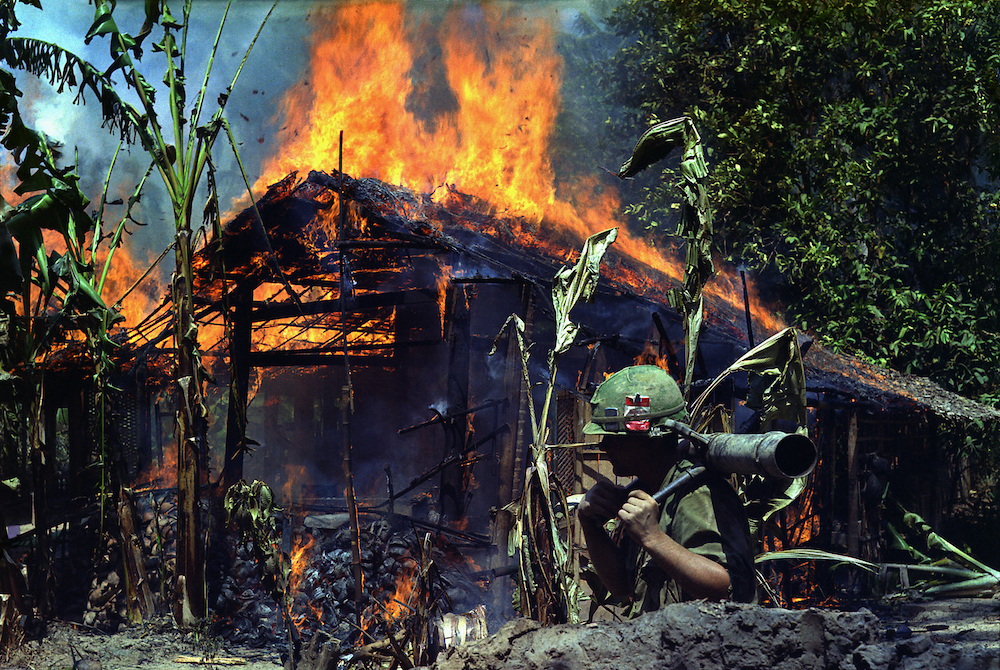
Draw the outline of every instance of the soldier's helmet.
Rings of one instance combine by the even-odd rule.
[[[614,435],[645,434],[655,438],[670,431],[665,425],[667,419],[684,422],[686,418],[686,406],[681,392],[675,380],[662,368],[649,365],[636,365],[616,372],[599,385],[591,399],[591,420],[583,429],[585,435]]]

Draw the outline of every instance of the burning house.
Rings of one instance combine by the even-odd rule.
[[[442,199],[370,179],[315,172],[303,177],[293,174],[274,184],[255,206],[241,212],[198,258],[202,333],[216,333],[205,355],[215,376],[215,419],[206,456],[209,486],[222,486],[240,479],[265,481],[281,494],[287,547],[301,561],[297,615],[305,630],[332,619],[330,610],[353,599],[345,573],[350,559],[345,530],[353,494],[359,515],[383,553],[372,557],[365,600],[379,592],[384,603],[398,603],[416,564],[412,534],[405,542],[388,531],[404,526],[417,534],[430,533],[449,557],[447,583],[456,612],[486,605],[493,624],[511,615],[506,506],[520,495],[530,439],[526,408],[533,395],[523,384],[515,341],[498,336],[508,315],[521,315],[537,362],[530,375],[540,381],[546,372],[542,356],[554,340],[549,293],[554,273],[577,253],[581,238],[494,212],[485,203],[450,189]],[[906,455],[917,449],[934,459],[936,423],[957,417],[996,420],[996,413],[922,380],[879,370],[803,341],[812,432],[822,458],[798,504],[783,516],[780,534],[767,538],[767,547],[813,546],[880,561],[886,545],[874,492],[890,484],[911,508],[933,520],[958,493],[959,465],[943,458],[930,483],[925,470],[905,467]],[[582,333],[560,367],[552,425],[552,472],[568,494],[584,491],[597,476],[613,476],[596,450],[582,445],[590,392],[607,374],[635,362],[656,362],[679,372],[684,343],[682,324],[662,296],[677,280],[611,248],[594,302],[573,311]],[[762,339],[781,326],[767,311],[747,304],[737,279],[722,276],[708,296],[696,387],[706,384],[749,348],[752,334]],[[169,432],[154,419],[166,416],[157,385],[146,382],[143,429],[136,434],[134,471],[171,453]],[[738,379],[718,389],[714,401],[732,409],[740,430],[754,430],[753,413],[743,407],[747,381]],[[358,603],[337,615],[391,616],[386,609]],[[134,353],[156,360],[156,347]]]
[[[502,328],[511,313],[523,318],[532,351],[531,379],[545,382],[544,357],[555,339],[549,290],[556,270],[574,260],[584,237],[618,219],[615,198],[582,198],[576,209],[557,199],[546,151],[554,113],[556,56],[546,29],[521,32],[480,28],[491,55],[489,66],[459,33],[474,23],[461,16],[443,29],[439,56],[445,70],[424,85],[448,88],[452,97],[433,125],[416,117],[406,97],[435,98],[404,81],[408,68],[384,58],[410,54],[402,10],[391,3],[321,19],[332,36],[349,42],[316,44],[314,81],[312,107],[292,113],[314,127],[288,129],[256,203],[238,212],[196,258],[199,334],[204,364],[212,374],[202,485],[217,498],[239,479],[264,481],[279,495],[284,548],[294,559],[292,616],[299,632],[356,642],[360,621],[380,635],[401,611],[433,606],[456,614],[477,610],[492,624],[512,615],[507,540],[511,517],[505,509],[521,492],[531,438],[527,406],[538,398],[523,382],[517,344]],[[878,561],[885,549],[879,502],[887,484],[909,508],[936,524],[963,489],[962,465],[938,448],[939,425],[957,419],[997,422],[1000,413],[955,396],[924,380],[879,370],[802,339],[812,435],[821,459],[797,504],[787,510],[765,548],[813,546]],[[680,283],[683,266],[673,251],[653,249],[624,234],[605,259],[596,298],[572,312],[581,334],[560,365],[552,414],[551,472],[567,493],[579,493],[610,470],[581,434],[592,389],[609,373],[639,361],[660,363],[679,376],[685,351],[682,322],[668,305],[667,292]],[[164,590],[171,576],[176,396],[170,374],[171,305],[165,300],[125,336],[113,426],[124,480],[133,484],[143,550],[156,563],[151,588]],[[706,319],[692,388],[703,386],[763,338],[784,328],[779,316],[759,303],[738,276],[721,274],[706,289]],[[209,597],[232,639],[276,641],[279,615],[264,602],[248,556],[221,551],[209,557]],[[60,435],[69,453],[61,480],[73,495],[88,489],[85,473],[95,450],[85,375],[69,367],[53,376],[45,410],[46,434]],[[737,431],[756,431],[754,413],[746,408],[747,379],[738,377],[717,389],[714,401],[733,411]],[[98,578],[87,596],[92,624],[113,622],[120,612],[100,620],[101,609],[121,596],[112,579]],[[331,136],[341,129],[361,179],[337,170],[294,173],[303,166],[328,166],[339,149]],[[414,573],[435,563],[441,598],[421,604],[411,590]],[[504,40],[519,41],[535,59],[526,66]],[[420,175],[401,186],[405,153]],[[803,594],[784,580],[784,605]],[[102,575],[115,572],[110,557]]]

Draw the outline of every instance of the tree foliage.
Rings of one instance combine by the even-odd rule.
[[[727,257],[760,270],[765,278],[779,278],[794,324],[818,332],[834,347],[864,355],[882,365],[929,376],[962,394],[995,398],[1000,346],[995,270],[1000,244],[997,211],[997,178],[1000,173],[1000,85],[1000,4],[970,0],[826,0],[677,0],[670,2],[628,0],[612,13],[609,22],[625,41],[605,72],[604,88],[634,112],[613,123],[622,137],[636,137],[638,128],[682,114],[690,116],[703,135],[712,165],[710,196],[716,207],[717,243]],[[677,192],[657,175],[647,175],[642,200],[630,210],[652,235],[663,231]]]

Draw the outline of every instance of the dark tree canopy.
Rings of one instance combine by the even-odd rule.
[[[763,275],[780,278],[792,323],[819,333],[829,344],[903,371],[925,374],[960,392],[989,399],[996,395],[1000,352],[998,292],[995,279],[999,248],[997,179],[1000,174],[1000,85],[1000,3],[971,0],[864,0],[860,2],[801,0],[629,0],[614,10],[609,23],[625,41],[604,74],[609,96],[625,103],[635,114],[612,120],[616,132],[634,137],[652,123],[683,114],[691,116],[709,147],[718,246],[728,258],[756,267]],[[676,196],[668,178],[646,175],[642,199],[630,210],[652,235],[661,232]]]

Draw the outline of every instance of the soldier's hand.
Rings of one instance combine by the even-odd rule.
[[[625,497],[624,490],[605,479],[601,479],[587,492],[577,508],[577,514],[580,519],[588,519],[603,524],[617,515]]]
[[[622,522],[626,531],[633,540],[643,546],[656,534],[662,533],[659,527],[659,506],[650,494],[638,489],[630,492],[628,497],[616,515]]]

